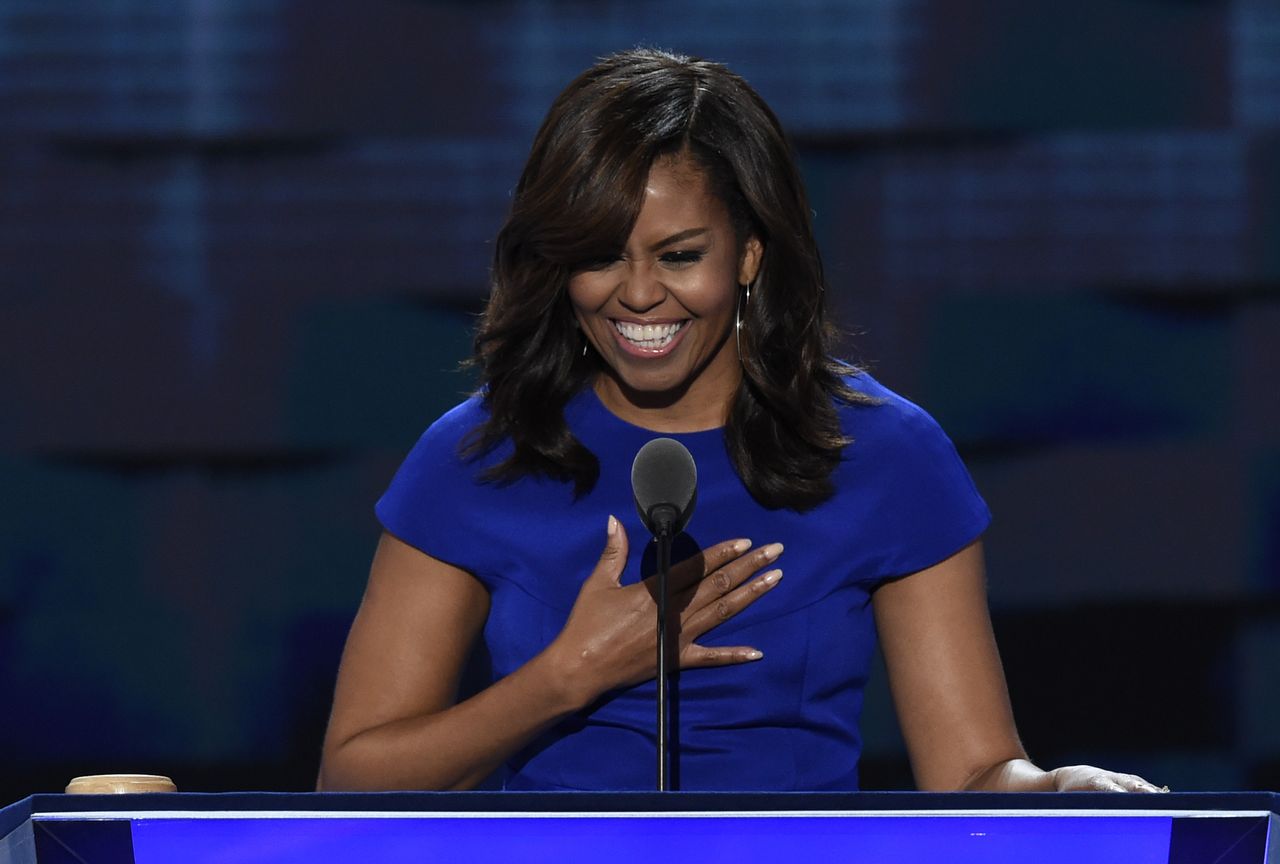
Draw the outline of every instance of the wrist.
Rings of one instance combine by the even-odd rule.
[[[565,649],[557,638],[530,661],[530,671],[534,672],[543,692],[550,696],[559,713],[568,714],[583,709],[601,695],[588,681],[584,664]]]
[[[968,791],[1030,792],[1045,791],[1055,791],[1057,787],[1057,778],[1056,771],[1045,771],[1023,757],[1014,757],[994,764],[974,775],[962,788]]]

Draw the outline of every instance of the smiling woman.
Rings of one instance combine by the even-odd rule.
[[[857,789],[863,691],[879,637],[917,782],[925,789],[1155,789],[1141,778],[1080,766],[1044,772],[1028,761],[1017,736],[986,609],[981,542],[990,515],[949,441],[928,415],[860,370],[834,359],[822,271],[803,188],[781,126],[755,91],[722,65],[640,49],[606,58],[573,81],[552,107],[536,138],[495,248],[491,293],[475,342],[481,390],[428,428],[376,507],[385,529],[342,662],[320,775],[321,788],[468,788],[501,767],[513,789],[652,789],[655,587],[645,549],[626,540],[639,529],[627,481],[636,450],[660,433],[678,438],[698,460],[699,513],[677,544],[688,555],[671,573],[669,609],[681,676],[672,694],[671,777],[675,788],[738,790]],[[460,669],[480,638],[493,664],[492,684],[458,702]]]
[[[737,343],[731,336],[742,292],[757,274],[763,246],[757,237],[737,237],[724,204],[708,190],[704,172],[689,152],[684,151],[655,160],[645,184],[643,204],[625,249],[614,259],[574,272],[567,285],[576,320],[604,363],[604,372],[595,379],[594,388],[604,405],[623,420],[660,432],[692,432],[724,426],[725,412],[742,380]]]
[[[485,470],[489,480],[512,481],[532,473],[570,482],[583,495],[599,478],[599,460],[570,433],[558,411],[586,387],[593,387],[610,406],[655,431],[721,427],[735,469],[756,500],[770,507],[811,508],[832,495],[830,477],[848,440],[835,406],[874,401],[844,379],[850,369],[832,357],[836,334],[826,319],[821,259],[810,228],[811,211],[784,132],[770,108],[744,80],[719,64],[639,49],[606,58],[571,82],[551,107],[533,143],[505,225],[496,239],[491,293],[476,341],[476,362],[482,373],[487,414],[468,441],[472,457],[511,443],[511,453]],[[628,393],[605,331],[584,330],[594,349],[585,353],[569,286],[592,273],[627,274],[628,291],[674,288],[683,265],[703,282],[709,260],[691,260],[698,253],[726,264],[718,288],[732,291],[733,310],[746,305],[732,347],[738,358],[718,354],[694,358],[680,345],[669,363],[698,371],[673,389],[633,388]],[[701,243],[683,244],[675,235],[705,229]],[[617,318],[624,324],[645,320],[631,308]],[[688,340],[688,348],[709,349],[715,340]],[[680,303],[673,289],[661,316]],[[692,308],[674,317],[696,323]],[[751,446],[752,441],[775,441],[775,446]],[[658,256],[653,244],[671,242]],[[696,406],[699,418],[680,416]],[[697,360],[707,364],[705,383]]]

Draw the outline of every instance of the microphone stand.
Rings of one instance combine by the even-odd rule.
[[[667,604],[673,522],[679,515],[671,505],[657,505],[651,512],[652,524],[658,529],[655,533],[658,569],[657,578],[658,593],[657,606],[657,790],[661,792],[669,791],[668,766],[668,747],[669,717],[667,697],[668,686],[667,623]]]

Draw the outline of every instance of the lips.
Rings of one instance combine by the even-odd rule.
[[[673,344],[688,322],[687,320],[655,324],[643,324],[617,320],[612,322],[623,346],[646,354],[663,353]]]

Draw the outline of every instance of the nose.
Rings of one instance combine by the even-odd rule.
[[[650,310],[661,304],[667,295],[667,288],[662,282],[655,268],[648,262],[629,262],[624,271],[622,280],[616,288],[617,298],[621,305],[633,312],[642,313]]]

